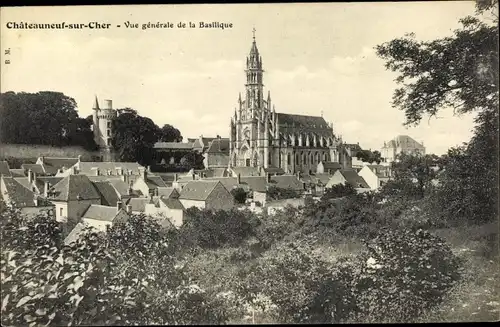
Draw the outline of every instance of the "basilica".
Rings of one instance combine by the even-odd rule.
[[[229,145],[229,167],[257,167],[269,170],[273,168],[281,170],[285,173],[309,173],[315,170],[319,162],[338,162],[344,167],[349,166],[351,154],[341,139],[333,133],[333,124],[328,124],[323,117],[278,113],[271,101],[270,91],[264,97],[263,72],[262,58],[259,53],[254,35],[251,49],[246,62],[246,76],[245,93],[243,97],[240,92],[238,103],[230,123]]]

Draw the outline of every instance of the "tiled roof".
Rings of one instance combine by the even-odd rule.
[[[290,188],[299,191],[304,190],[304,184],[294,175],[281,175],[277,176],[272,176],[270,185],[272,185],[281,188]]]
[[[124,172],[131,171],[135,175],[139,175],[139,168],[146,168],[135,162],[81,162],[77,165],[79,165],[79,174],[91,175],[95,173],[92,169],[93,167],[99,168],[100,174],[106,173],[109,170],[116,174],[117,168],[122,168]]]
[[[29,170],[30,170],[34,173],[42,175],[46,174],[43,166],[38,164],[22,164],[21,167],[23,169],[27,172]]]
[[[336,162],[322,162],[324,168],[327,169],[341,169],[342,167],[342,165],[340,163]]]
[[[177,199],[170,198],[160,197],[160,201],[164,203],[169,209],[182,210],[184,210],[184,207],[181,202]]]
[[[43,162],[45,170],[48,174],[54,174],[64,167],[67,169],[71,167],[77,163],[78,162],[78,158],[69,158],[49,157],[43,157]]]
[[[112,206],[115,207],[120,199],[115,189],[111,183],[109,182],[93,182],[94,187],[95,187],[100,194],[101,196],[101,204],[108,206]]]
[[[205,178],[201,180],[204,181],[218,181],[230,192],[232,189],[240,187],[245,189],[247,187],[244,185],[238,184],[237,178],[235,177],[221,177],[217,178]]]
[[[86,227],[85,224],[80,222],[75,226],[64,240],[64,244],[67,245],[69,245],[74,242],[77,241],[80,236],[84,231],[85,227]]]
[[[279,126],[287,126],[291,127],[309,129],[328,129],[329,127],[327,123],[323,117],[315,116],[297,115],[293,114],[277,113],[278,120]]]
[[[158,187],[168,187],[160,176],[147,176],[147,180],[146,182],[150,190],[155,189]]]
[[[10,172],[12,177],[25,177],[26,175],[25,170],[23,169],[9,169]]]
[[[90,219],[95,220],[112,222],[119,212],[116,207],[105,206],[103,205],[99,205],[91,204],[85,212],[82,217],[82,219]]]
[[[332,176],[327,173],[323,173],[325,174],[318,174],[314,175],[315,180],[316,178],[316,184],[319,180],[323,185],[326,185]]]
[[[69,201],[82,200],[101,199],[100,195],[91,182],[87,176],[83,175],[69,175],[61,180],[60,182],[53,186],[53,191],[52,189],[54,195],[50,197],[50,200]]]
[[[37,176],[35,182],[37,188],[42,192],[43,192],[45,186],[45,182],[51,183],[50,184],[50,186],[54,186],[55,185],[63,179],[63,177],[47,176]]]
[[[185,149],[189,150],[193,148],[193,143],[175,142],[158,142],[154,144],[154,148],[157,149]]]
[[[163,196],[166,198],[177,198],[179,197],[179,193],[178,192],[175,188],[171,187],[158,187],[158,196]]]
[[[392,140],[386,143],[386,147],[392,148],[396,148],[399,147],[406,148],[408,144],[409,146],[413,148],[414,146],[423,148],[423,145],[416,141],[414,139],[407,135],[398,135]]]
[[[283,169],[281,168],[273,167],[270,167],[266,168],[262,168],[262,171],[266,173],[279,174],[283,174],[285,173]]]
[[[130,198],[128,202],[127,201],[127,205],[130,205],[132,209],[132,211],[140,212],[144,212],[146,204],[150,203],[152,199],[148,198]]]
[[[343,169],[338,171],[336,171],[342,174],[346,180],[347,184],[348,183],[355,188],[369,188],[369,187],[365,180],[360,176],[358,174],[355,170],[349,169]]]
[[[124,196],[128,195],[129,191],[129,185],[120,178],[121,179],[117,179],[113,178],[115,179],[108,179],[107,182],[111,184],[114,188],[119,195],[120,193],[120,196]]]
[[[26,207],[35,207],[38,205],[34,200],[38,198],[34,192],[24,186],[15,179],[11,177],[7,177],[3,176],[2,179],[6,189],[2,189],[2,193],[7,193],[8,197],[16,206],[21,208]]]
[[[29,178],[27,177],[15,177],[14,179],[22,185],[27,188],[31,190],[32,188],[31,184],[29,182]]]
[[[179,198],[180,199],[197,200],[201,201],[205,201],[215,188],[220,182],[217,180],[198,180],[194,181],[189,181],[182,189]]]
[[[250,190],[253,191],[258,192],[262,192],[262,193],[266,192],[266,185],[267,187],[266,177],[262,176],[248,176],[244,177],[240,177],[241,182],[247,185]]]
[[[206,152],[209,153],[223,153],[229,155],[229,139],[227,138],[217,138],[210,142],[210,144]]]
[[[10,172],[9,166],[7,161],[0,161],[0,176],[2,176],[2,175],[6,177],[12,177],[11,170]]]
[[[235,173],[233,174],[240,174],[240,176],[260,176],[259,169],[258,167],[231,167],[233,168],[229,168]]]

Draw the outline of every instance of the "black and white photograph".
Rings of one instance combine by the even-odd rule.
[[[426,1],[299,3],[52,6],[0,7],[0,140],[1,326],[69,326],[301,324],[491,322],[500,320],[498,131],[499,84],[498,0]]]

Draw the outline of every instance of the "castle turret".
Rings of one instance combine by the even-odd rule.
[[[112,100],[105,100],[105,106],[101,109],[96,95],[93,111],[94,109],[94,138],[100,150],[103,154],[105,161],[109,161],[113,158],[111,157],[112,147],[112,140],[113,134],[112,125],[113,119],[117,117],[117,111],[113,108],[112,104]]]

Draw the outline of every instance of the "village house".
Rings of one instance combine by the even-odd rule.
[[[182,189],[180,193],[179,199],[183,206],[187,209],[191,207],[196,207],[200,209],[228,210],[234,207],[233,197],[220,181],[200,180],[194,180],[187,183]]]
[[[223,168],[228,167],[229,163],[229,138],[224,138],[218,137],[211,141],[207,149],[203,153],[204,158],[203,163],[204,163],[204,167],[208,169],[213,168]]]
[[[101,205],[101,196],[87,176],[83,175],[69,175],[63,179],[47,191],[47,199],[54,203],[55,207],[55,215],[57,221],[66,221],[67,218],[78,219],[80,218],[90,205]]]
[[[0,178],[0,196],[7,205],[13,206],[20,210],[21,214],[28,216],[33,216],[46,211],[49,214],[53,214],[54,205],[48,201],[41,197],[31,190],[25,187],[14,178],[1,175]]]
[[[63,173],[63,172],[79,162],[81,159],[81,155],[76,158],[52,157],[47,157],[43,156],[38,158],[35,164],[41,166],[43,169],[43,171],[46,175],[53,176],[59,173]]]
[[[365,165],[357,174],[364,179],[370,188],[374,190],[377,189],[386,183],[390,178],[390,169],[388,166],[378,165]]]
[[[357,172],[353,169],[342,169],[337,171],[330,179],[324,188],[330,188],[336,185],[342,184],[343,185],[349,184],[350,185],[359,192],[364,192],[370,190],[369,186],[363,178],[359,176]]]
[[[318,163],[316,170],[316,174],[326,174],[333,175],[337,170],[342,169],[342,165],[338,162],[324,162],[322,161]]]
[[[102,232],[106,231],[107,227],[118,223],[125,222],[129,217],[130,213],[122,208],[122,202],[118,202],[117,206],[113,207],[101,205],[92,204],[86,209],[81,218],[81,222],[85,225],[88,225]]]
[[[91,176],[128,176],[126,182],[135,181],[135,177],[141,176],[143,167],[139,164],[135,162],[89,162],[79,161],[72,166],[67,169],[63,172],[56,175],[57,176],[63,177],[67,176],[71,174],[77,174]]]
[[[156,218],[160,218],[159,221],[163,226],[162,220],[166,220],[170,223],[177,228],[181,227],[183,223],[184,219],[184,207],[178,198],[179,194],[174,190],[170,195],[170,197],[164,195],[153,197],[151,202],[147,203],[145,206],[145,214],[152,217]]]
[[[168,187],[160,176],[153,175],[144,168],[143,167],[138,169],[140,173],[138,177],[132,185],[132,189],[136,191],[140,191],[144,196],[148,197],[151,195],[155,195],[158,187]]]
[[[385,162],[389,163],[394,161],[398,155],[402,153],[407,154],[416,154],[425,155],[425,148],[423,144],[416,141],[409,136],[405,135],[400,135],[391,140],[384,143],[381,149],[381,156]]]

